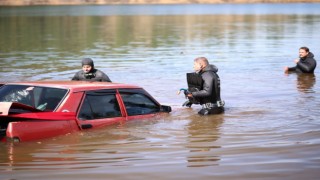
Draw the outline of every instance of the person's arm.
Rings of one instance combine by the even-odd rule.
[[[79,77],[79,72],[77,72],[71,80],[74,81],[79,81],[80,80]]]
[[[314,63],[311,59],[307,59],[307,60],[303,62],[301,61],[298,62],[297,65],[303,72],[309,73],[313,72],[313,69],[314,71],[316,65],[315,62],[314,60]]]
[[[285,74],[286,73],[294,71],[296,71],[297,66],[291,67],[289,67],[285,66],[284,69]],[[301,60],[298,58],[296,59],[294,59],[294,63],[296,64]]]
[[[288,71],[295,71],[296,70],[296,66],[294,67],[288,67]]]
[[[203,97],[207,97],[211,96],[213,88],[214,80],[215,82],[214,76],[213,76],[209,73],[205,73],[204,75],[203,73],[203,78],[204,82],[203,85],[203,89],[199,91],[196,91],[191,93],[193,97],[199,98]]]

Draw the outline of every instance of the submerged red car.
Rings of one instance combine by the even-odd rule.
[[[7,141],[20,142],[52,137],[65,134],[76,131],[104,126],[127,120],[149,118],[160,113],[167,113],[171,111],[171,107],[162,105],[158,102],[148,93],[143,88],[132,85],[100,82],[62,81],[41,81],[37,82],[9,83],[0,85],[0,141],[6,142]]]

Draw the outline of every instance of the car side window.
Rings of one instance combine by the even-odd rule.
[[[86,96],[82,105],[79,112],[78,117],[79,119],[84,120],[100,119],[104,118],[121,117],[121,113],[118,102],[116,98],[115,94],[86,94]]]
[[[160,111],[160,106],[151,100],[150,98],[143,94],[137,93],[121,93],[122,98],[126,108],[126,110],[129,116],[136,115],[150,114],[155,113]]]
[[[35,104],[37,107],[37,109],[43,110],[50,111],[54,110],[58,105],[62,99],[65,95],[66,94],[66,90],[61,89],[47,88],[46,89],[40,88],[34,88],[35,100]],[[37,98],[38,97],[40,98]]]

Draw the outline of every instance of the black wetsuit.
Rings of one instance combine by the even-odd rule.
[[[99,70],[95,69],[92,70],[88,73],[84,73],[84,71],[82,70],[77,72],[72,79],[72,80],[79,81],[94,81],[107,82],[111,82],[111,81],[107,75],[103,72]]]
[[[317,63],[316,65],[316,59],[315,61],[313,53],[309,52],[307,56],[303,58],[300,58],[300,59],[296,66],[294,67],[290,67],[289,70],[288,68],[289,72],[293,72],[294,71],[300,73],[314,73],[314,71],[316,67]]]
[[[221,106],[220,87],[220,79],[217,73],[218,69],[216,66],[212,65],[208,65],[207,67],[202,70],[199,74],[201,76],[202,80],[202,89],[191,92],[192,95],[202,106],[203,107],[201,111],[199,111],[199,114],[203,115],[210,114],[216,114],[220,113],[224,111],[223,104]]]

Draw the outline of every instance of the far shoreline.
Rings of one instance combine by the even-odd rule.
[[[93,0],[89,1],[81,0],[69,0],[68,2],[64,0],[23,0],[25,1],[17,0],[0,0],[0,6],[51,6],[74,5],[165,5],[200,4],[281,4],[304,3],[320,3],[320,0],[267,0],[269,1],[263,0]]]

